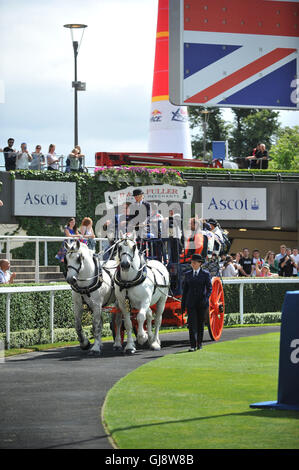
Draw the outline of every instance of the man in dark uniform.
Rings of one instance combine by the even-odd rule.
[[[150,229],[150,219],[151,211],[150,204],[144,200],[144,192],[140,189],[134,189],[133,194],[135,201],[130,205],[129,212],[128,232],[135,230],[137,235],[137,242],[138,248],[143,250],[145,244],[144,240],[149,237]]]
[[[210,273],[202,269],[202,265],[205,260],[200,254],[192,254],[191,264],[192,270],[188,271],[185,276],[181,307],[183,313],[187,307],[189,336],[190,340],[190,352],[195,351],[202,348],[205,319],[209,306],[209,300],[212,290],[212,285]]]

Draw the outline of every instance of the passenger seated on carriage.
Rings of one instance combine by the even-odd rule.
[[[133,194],[135,201],[130,205],[129,212],[129,216],[128,231],[131,232],[135,231],[137,235],[136,241],[139,250],[143,251],[146,249],[146,245],[145,241],[147,238],[151,238],[150,229],[150,224],[151,208],[149,203],[144,200],[144,192],[140,189],[134,189]],[[137,222],[133,220],[137,217]],[[131,221],[135,223],[134,227]]]
[[[170,209],[169,212],[169,217],[165,219],[164,223],[165,223],[164,229],[166,234],[169,236],[165,240],[165,244],[167,245],[168,261],[170,263],[178,263],[180,258],[180,254],[182,250],[182,242],[181,244],[182,236],[182,231],[181,226],[182,222],[181,213],[174,213],[174,210]]]
[[[146,237],[151,239],[148,241],[149,249],[149,257],[165,263],[166,265],[166,255],[164,245],[162,239],[162,226],[164,219],[162,215],[158,211],[158,203],[151,203],[151,214],[149,218],[150,226],[150,236]]]
[[[200,221],[195,218],[190,218],[190,227],[192,232],[189,238],[187,239],[185,247],[182,254],[180,256],[180,262],[185,263],[191,262],[192,256],[194,254],[199,254],[205,257],[207,253],[208,247],[208,237],[204,235],[203,231],[201,229],[200,225]]]

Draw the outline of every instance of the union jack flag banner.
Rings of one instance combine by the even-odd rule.
[[[252,107],[282,109],[299,109],[299,1],[271,0],[170,0],[170,102],[179,105],[192,105],[210,107]]]

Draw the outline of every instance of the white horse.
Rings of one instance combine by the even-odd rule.
[[[148,340],[152,350],[160,350],[159,329],[161,325],[163,312],[168,295],[169,287],[169,274],[166,268],[161,262],[153,260],[146,261],[140,252],[133,237],[125,235],[117,243],[117,251],[116,262],[118,262],[118,267],[114,276],[115,290],[115,294],[119,308],[124,316],[124,321],[127,334],[127,343],[124,351],[132,355],[136,350],[134,341],[132,335],[132,324],[130,315],[132,308],[138,311],[137,317],[138,325],[137,342],[142,345]],[[150,307],[156,304],[155,325],[155,333],[152,332],[152,311]],[[120,344],[120,332],[117,328],[115,344]],[[144,323],[147,319],[147,333],[144,329]]]
[[[89,306],[93,314],[93,332],[95,340],[89,354],[97,356],[101,355],[102,349],[101,333],[103,324],[102,313],[102,307],[111,304],[115,302],[115,298],[113,286],[113,277],[115,270],[115,261],[109,261],[102,265],[98,257],[84,244],[78,241],[65,242],[64,246],[66,250],[65,260],[66,272],[66,281],[72,286],[72,295],[75,317],[75,326],[81,349],[86,350],[90,348],[90,342],[83,332],[81,318],[83,311],[83,300]],[[116,317],[121,317],[121,315],[116,315]]]

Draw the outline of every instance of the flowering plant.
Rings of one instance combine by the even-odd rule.
[[[104,166],[102,167],[96,167],[95,170],[111,184],[115,184],[118,188],[124,182],[128,184],[138,185],[138,183],[147,184],[157,183],[164,184],[185,184],[185,183],[179,171],[175,169],[167,169],[163,167],[155,168],[151,168],[138,166],[134,167],[120,166],[108,167]]]

